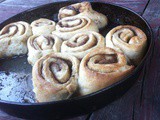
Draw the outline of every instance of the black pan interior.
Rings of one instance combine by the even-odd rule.
[[[24,56],[16,56],[12,58],[6,58],[0,59],[0,100],[6,101],[10,101],[24,103],[33,103],[35,102],[34,98],[34,95],[32,91],[32,80],[31,82],[32,77],[31,73],[32,67],[28,64],[27,59],[27,55],[22,55]],[[138,16],[135,13],[114,5],[95,2],[92,2],[92,6],[95,10],[104,14],[108,17],[109,21],[109,22],[108,26],[101,30],[100,29],[100,33],[104,36],[106,35],[109,30],[118,25],[123,25],[127,24],[136,26],[143,30],[146,34],[148,39],[148,49],[151,43],[151,32],[146,23]],[[75,2],[63,2],[61,3],[57,3],[45,5],[44,6],[29,10],[19,14],[11,18],[0,24],[0,29],[1,29],[6,25],[12,22],[21,21],[25,21],[30,23],[35,20],[39,18],[47,18],[53,20],[57,22],[57,20],[58,10],[62,7],[73,3]],[[147,57],[146,55],[145,58]]]

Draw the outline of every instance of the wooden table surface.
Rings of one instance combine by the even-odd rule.
[[[101,1],[105,1],[130,8],[135,11],[142,16],[148,21],[152,28],[154,33],[154,38],[155,42],[153,55],[151,59],[148,63],[146,63],[142,72],[138,80],[137,81],[130,90],[126,93],[119,99],[106,106],[105,107],[94,112],[90,114],[70,119],[71,120],[83,120],[87,119],[92,120],[143,120],[160,120],[160,0],[99,0]],[[20,12],[21,12],[30,8],[44,4],[50,3],[59,0],[0,0],[0,23],[7,19],[8,18],[13,16]],[[0,112],[0,120],[19,120],[19,118],[16,118],[9,115],[1,111]]]

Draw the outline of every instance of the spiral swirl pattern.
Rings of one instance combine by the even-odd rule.
[[[6,25],[0,32],[0,40],[4,38],[12,37],[16,36],[20,36],[24,35],[26,31],[28,28],[28,27],[27,23],[20,21],[22,22],[17,22]],[[27,25],[27,29],[26,27]]]
[[[125,57],[124,54],[118,52],[110,48],[102,48],[100,49],[95,49],[87,54],[82,60],[80,66],[79,74],[79,78],[78,82],[80,90],[81,95],[85,95],[99,90],[108,86],[124,78],[124,77],[132,72],[134,68],[133,66],[129,66]],[[90,77],[91,76],[93,77]]]
[[[91,19],[95,22],[98,27],[98,28],[102,28],[106,26],[108,22],[108,20],[106,16],[93,10],[91,4],[88,2],[80,2],[82,3],[78,3],[67,6],[60,9],[59,12],[58,16],[59,20],[63,19],[64,18],[75,16],[85,16]]]
[[[104,37],[98,33],[90,31],[86,32],[82,32],[75,35],[70,39],[67,41],[65,41],[62,43],[61,52],[68,53],[75,56],[79,59],[81,59],[90,51],[94,49],[99,47],[100,48],[104,47],[105,45],[104,41]]]
[[[53,21],[45,18],[41,18],[37,20],[36,20],[31,23],[32,30],[34,35],[50,34],[55,30],[56,23]]]
[[[59,20],[64,19],[62,18],[73,16],[79,14],[79,13],[84,11],[84,9],[87,9],[83,7],[83,5],[85,4],[77,3],[79,4],[75,4],[61,8],[59,11],[59,12],[58,16]],[[82,10],[82,6],[83,8]]]
[[[31,28],[29,24],[25,22],[21,21],[17,22],[11,23],[5,26],[0,32],[0,57],[7,57],[15,55],[26,54],[27,52],[27,40],[32,34]]]
[[[40,102],[45,102],[59,100],[66,99],[70,97],[76,91],[77,87],[78,72],[79,62],[76,58],[67,54],[57,53],[53,53],[51,54],[50,54],[41,58],[41,59],[37,61],[33,67],[33,72],[32,70],[33,76],[33,81],[34,91],[36,95],[36,99]]]
[[[143,57],[145,53],[147,45],[147,38],[144,32],[138,28],[133,26],[127,25],[123,25],[125,26],[119,26],[115,28],[112,29],[106,36],[106,46],[109,47],[113,48],[119,51],[124,52],[125,55],[130,59],[133,64],[138,65]]]
[[[68,40],[70,38],[74,35],[80,32],[93,31],[97,32],[99,31],[98,28],[94,22],[90,19],[86,17],[68,17],[70,18],[65,18],[59,21],[56,26],[56,31],[53,31],[53,34],[55,34],[64,40]]]
[[[28,41],[28,52],[29,50],[28,55],[28,59],[29,63],[33,65],[39,58],[47,54],[54,52],[60,52],[60,48],[62,43],[62,40],[55,35],[42,35],[38,36],[34,35],[30,37]]]

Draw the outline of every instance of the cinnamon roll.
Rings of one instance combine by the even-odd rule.
[[[68,53],[75,56],[79,59],[82,59],[87,53],[96,48],[101,48],[105,46],[104,37],[100,34],[96,32],[90,31],[86,31],[88,32],[82,32],[75,35],[70,39],[68,41],[64,41],[62,44],[61,48],[61,52]]]
[[[108,20],[106,16],[92,9],[92,7],[90,3],[88,2],[80,2],[82,3],[78,3],[67,6],[60,9],[59,12],[58,16],[59,20],[65,18],[65,17],[76,16],[85,16],[90,18],[91,19],[97,24],[98,28],[102,28],[106,26],[108,22]]]
[[[34,35],[50,34],[55,30],[56,23],[53,21],[45,18],[41,18],[37,20],[36,20],[31,23],[32,30]]]
[[[53,31],[53,34],[55,34],[64,40],[68,40],[69,39],[74,35],[80,32],[84,32],[91,31],[99,32],[97,25],[90,19],[87,17],[78,17],[74,16],[76,17],[71,17],[65,18],[59,21],[56,26],[56,31]]]
[[[124,52],[125,55],[130,59],[133,64],[138,65],[142,59],[146,51],[147,43],[147,38],[144,32],[138,28],[133,26],[127,25],[122,25],[117,27],[116,27],[111,30],[106,36],[106,46],[109,47],[113,48],[119,51]]]
[[[114,50],[114,49],[109,48],[105,47],[107,48],[95,49],[87,54],[82,60],[80,64],[79,74],[79,78],[78,81],[80,94],[83,95],[89,94],[111,85],[116,82],[122,80],[122,79],[133,71],[134,67],[128,65],[125,57],[123,53],[120,53]]]
[[[21,21],[17,22],[11,23],[5,26],[0,32],[0,57],[10,57],[15,55],[26,54],[27,52],[27,39],[32,35],[32,31],[30,25],[27,23],[23,21]]]
[[[29,38],[27,43],[28,49],[28,62],[32,65],[34,65],[35,62],[43,56],[49,54],[53,52],[60,52],[60,48],[62,43],[62,40],[58,37],[55,35],[51,35],[47,34],[49,35],[39,35],[41,36],[34,35]]]
[[[33,67],[32,73],[33,77],[33,83],[36,100],[39,102],[45,102],[61,100],[70,98],[74,92],[76,92],[78,84],[77,83],[78,78],[79,60],[75,57],[67,54],[57,53],[53,53],[43,57],[36,62]]]

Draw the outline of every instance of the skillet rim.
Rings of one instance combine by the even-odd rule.
[[[99,0],[88,0],[88,2],[95,3],[107,4],[115,7],[119,7],[120,8],[128,11],[135,14],[136,15],[145,23],[148,28],[150,36],[150,44],[148,45],[148,49],[145,55],[138,66],[137,65],[133,72],[121,80],[107,87],[92,93],[87,95],[77,97],[64,100],[54,101],[49,102],[35,103],[25,103],[10,101],[4,100],[0,100],[0,104],[8,104],[22,106],[41,106],[51,104],[57,104],[66,103],[74,101],[81,101],[83,99],[88,99],[86,98],[91,97],[104,92],[109,90],[113,88],[126,81],[130,78],[134,76],[143,67],[145,62],[147,62],[148,57],[153,51],[153,47],[154,43],[153,38],[153,32],[151,27],[145,18],[144,18],[136,12],[133,10],[127,7],[125,7],[121,5],[119,5],[112,3]],[[51,4],[70,3],[68,4],[71,4],[85,1],[83,0],[72,1],[68,1],[62,0],[64,1],[59,1],[53,2],[46,4],[45,4],[35,7],[28,9],[13,16],[12,16],[4,21],[0,23],[0,27],[2,25],[3,28],[3,24],[12,18],[13,18],[19,15],[24,14],[28,12],[30,12],[37,9],[41,9],[50,5]]]

